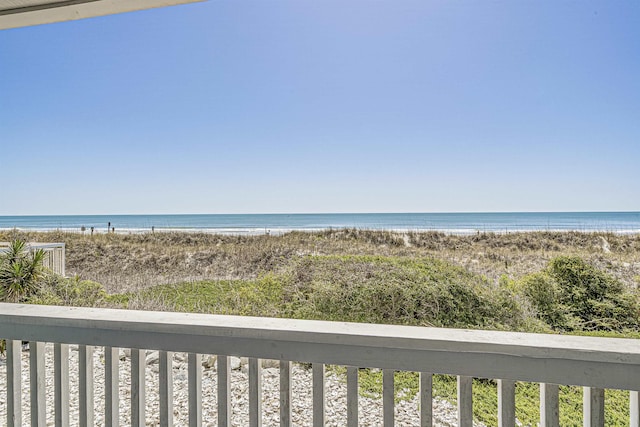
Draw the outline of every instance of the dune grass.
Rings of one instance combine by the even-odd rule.
[[[53,242],[65,242],[67,250],[67,273],[101,283],[109,293],[135,292],[141,289],[158,285],[203,280],[239,279],[248,280],[268,272],[277,272],[292,260],[305,255],[363,255],[414,258],[430,257],[446,261],[482,276],[495,283],[504,275],[513,280],[543,269],[551,258],[564,255],[578,256],[622,281],[628,286],[640,286],[640,235],[620,235],[603,233],[549,232],[497,234],[489,233],[462,236],[448,235],[436,232],[413,232],[404,234],[390,232],[347,229],[312,233],[294,232],[279,236],[228,236],[200,233],[111,234],[83,235],[78,233],[50,232],[42,233],[15,231],[0,231],[0,241],[10,241],[18,237],[28,241]],[[603,250],[603,238],[610,248],[610,252]]]

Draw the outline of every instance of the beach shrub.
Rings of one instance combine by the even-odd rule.
[[[41,249],[33,250],[29,250],[25,241],[16,239],[11,242],[5,252],[0,254],[0,300],[13,303],[22,302],[37,291],[39,285],[46,273],[43,263],[45,252]]]
[[[639,324],[640,307],[637,293],[627,289],[620,281],[586,262],[582,258],[573,256],[561,256],[551,260],[544,271],[527,275],[519,281],[518,286],[521,291],[537,310],[538,316],[553,328],[559,330],[620,330],[636,328]]]
[[[570,310],[560,302],[560,286],[550,275],[544,272],[530,274],[522,278],[518,284],[521,288],[524,295],[530,301],[537,312],[539,318],[554,329],[565,328],[570,324],[573,319],[569,317]]]
[[[494,287],[483,277],[447,262],[430,258],[420,259],[368,256],[309,256],[299,259],[292,267],[284,291],[287,307],[287,317],[377,323],[434,326],[500,328],[510,328],[519,329],[524,320],[519,306],[506,290]]]

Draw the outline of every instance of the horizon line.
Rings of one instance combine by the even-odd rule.
[[[255,212],[235,213],[122,213],[60,214],[0,214],[0,217],[50,217],[54,216],[58,217],[67,216],[187,216],[224,215],[388,215],[411,214],[558,214],[595,213],[640,213],[640,210],[585,210],[553,211],[541,210],[539,211],[422,211],[370,212],[267,212],[259,213]]]

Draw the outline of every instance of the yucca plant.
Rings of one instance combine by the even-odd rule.
[[[32,250],[28,249],[25,242],[21,240],[14,240],[10,244],[6,252],[0,254],[0,300],[8,302],[20,302],[36,291],[39,281],[43,278],[45,271],[43,264],[45,253],[42,249]]]

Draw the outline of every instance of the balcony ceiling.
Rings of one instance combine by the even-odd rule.
[[[0,30],[87,18],[112,14],[146,9],[195,2],[204,0],[0,0]]]

